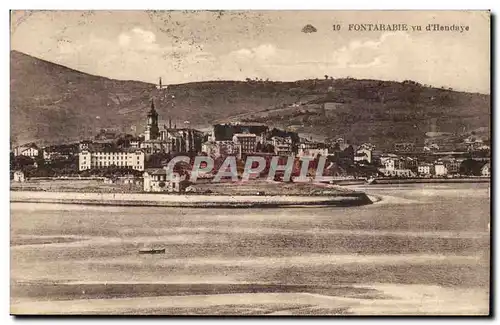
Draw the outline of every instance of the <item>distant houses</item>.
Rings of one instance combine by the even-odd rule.
[[[316,157],[321,156],[328,156],[329,152],[328,148],[325,144],[320,142],[312,141],[305,139],[301,139],[297,155],[299,157],[307,157],[315,159]]]
[[[252,155],[265,157],[267,162],[271,156],[289,157],[318,159],[318,157],[326,157],[329,172],[339,176],[362,177],[366,175],[383,175],[387,177],[452,177],[456,175],[481,176],[490,177],[489,139],[470,136],[465,139],[454,139],[453,144],[461,144],[462,152],[448,151],[447,143],[437,141],[435,137],[417,145],[409,140],[402,139],[398,142],[385,144],[384,147],[391,148],[384,152],[367,141],[358,146],[345,138],[343,132],[326,139],[313,138],[315,134],[300,137],[289,124],[285,130],[273,128],[261,123],[245,122],[232,122],[214,125],[210,131],[203,132],[190,128],[177,128],[170,118],[167,125],[159,126],[159,116],[153,99],[145,115],[145,131],[141,134],[121,134],[115,129],[103,129],[91,140],[85,140],[78,143],[54,145],[40,148],[33,142],[14,148],[11,153],[11,168],[23,170],[29,178],[39,170],[38,165],[43,165],[51,174],[69,174],[73,170],[88,175],[98,175],[108,177],[111,185],[119,174],[129,173],[135,177],[139,174],[143,175],[143,190],[147,192],[179,192],[184,190],[184,184],[178,178],[170,179],[162,167],[173,157],[182,154],[192,157],[197,154],[208,155],[216,161],[221,161],[228,156],[236,156],[239,166],[244,158]],[[327,103],[321,106],[323,110],[333,113],[343,109],[344,103]],[[25,179],[19,173],[14,177],[18,182]],[[161,90],[167,88],[160,84],[156,89]],[[135,184],[133,178],[130,184]]]
[[[32,158],[34,158],[38,157],[40,153],[40,149],[39,148],[36,144],[32,143],[14,148],[14,155],[16,156],[20,156],[20,155]]]
[[[415,177],[416,174],[412,167],[416,164],[413,159],[406,157],[401,157],[394,155],[386,157],[382,157],[381,161],[384,167],[378,170],[385,176],[390,177]]]

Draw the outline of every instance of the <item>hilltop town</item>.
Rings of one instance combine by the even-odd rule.
[[[490,140],[474,134],[444,145],[429,141],[422,146],[411,142],[394,142],[391,150],[380,150],[372,143],[353,143],[343,137],[329,138],[318,140],[293,131],[270,127],[264,123],[245,121],[236,121],[214,124],[209,131],[201,131],[190,127],[186,120],[180,128],[171,118],[162,125],[156,106],[163,105],[167,94],[167,87],[162,86],[161,78],[157,90],[160,95],[150,101],[149,109],[144,112],[144,132],[140,134],[120,134],[103,128],[95,137],[76,142],[40,147],[34,142],[11,148],[11,177],[14,182],[22,183],[26,180],[71,178],[86,179],[99,179],[108,184],[128,184],[128,188],[150,192],[179,192],[187,188],[178,181],[167,181],[165,165],[174,157],[184,155],[191,157],[191,166],[196,155],[209,156],[215,160],[214,172],[204,174],[203,179],[211,179],[226,157],[236,156],[240,172],[247,156],[261,156],[267,160],[266,173],[271,158],[277,156],[284,158],[293,157],[297,160],[292,175],[296,177],[300,169],[299,158],[310,157],[308,176],[314,175],[319,157],[326,157],[327,165],[325,173],[336,181],[361,181],[377,179],[445,179],[463,177],[490,177]],[[187,175],[190,167],[179,164],[176,170]],[[439,139],[441,134],[437,131],[434,138]],[[279,174],[275,180],[281,181]]]

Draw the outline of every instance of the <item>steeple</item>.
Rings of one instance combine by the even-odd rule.
[[[158,114],[156,110],[155,109],[154,99],[151,99],[150,112],[149,110],[148,117],[156,117],[156,119],[158,118]]]
[[[162,80],[160,76],[159,79],[159,89],[162,89]]]
[[[150,141],[148,140],[153,140],[157,139],[159,135],[158,120],[158,114],[155,109],[154,100],[155,99],[151,99],[151,108],[148,114],[147,115],[147,122],[145,134],[145,140]]]

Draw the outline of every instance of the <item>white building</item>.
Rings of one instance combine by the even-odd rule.
[[[405,177],[407,178],[416,176],[414,172],[412,170],[408,169],[394,169],[390,170],[382,168],[378,170],[385,176],[390,177]]]
[[[160,168],[156,169],[149,169],[144,172],[143,177],[143,184],[145,192],[180,192],[184,190],[181,186],[182,182],[179,175],[167,175],[167,171],[166,168]]]
[[[486,163],[481,169],[481,175],[483,176],[487,176],[488,178],[491,174],[491,167],[490,163]]]
[[[241,151],[243,154],[256,152],[257,146],[257,135],[252,133],[238,133],[233,135],[233,142],[236,144],[240,144],[241,146]]]
[[[386,159],[383,163],[385,167],[386,170],[391,171],[392,171],[398,168],[396,168],[396,164],[399,163],[399,158],[388,158],[390,159]]]
[[[438,163],[434,165],[435,173],[436,176],[444,176],[448,174],[448,171],[446,167],[443,163]]]
[[[90,146],[94,143],[92,141],[84,140],[79,143],[79,149],[80,151],[89,150]]]
[[[24,182],[25,180],[25,176],[23,172],[18,170],[19,171],[14,171],[13,176],[13,181],[16,182]]]
[[[139,150],[127,151],[109,151],[105,152],[103,151],[93,152],[86,150],[79,153],[79,171],[100,168],[105,168],[113,166],[120,168],[129,168],[135,170],[142,171],[144,170],[145,156],[144,152]]]
[[[362,147],[356,151],[354,158],[354,161],[364,161],[364,160],[371,164],[372,160],[372,150],[364,147]]]
[[[422,163],[418,165],[417,170],[419,175],[424,176],[431,175],[432,171],[432,165],[427,163]]]
[[[134,139],[130,141],[130,147],[136,149],[140,147],[140,140],[136,139]]]
[[[20,146],[15,148],[14,151],[14,155],[17,156],[21,156],[21,155],[33,158],[37,157],[39,154],[39,148],[34,144],[28,144],[30,145]]]
[[[372,151],[376,149],[376,146],[370,143],[364,143],[360,145],[358,149],[365,149],[370,150]]]

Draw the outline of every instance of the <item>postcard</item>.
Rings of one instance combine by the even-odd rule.
[[[490,11],[205,11],[102,11],[12,10],[11,15],[10,82],[10,309],[11,315],[286,315],[359,316],[490,315],[490,266],[491,237],[490,214],[491,160]]]

